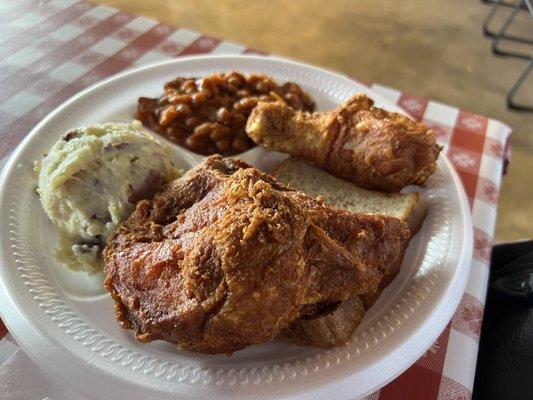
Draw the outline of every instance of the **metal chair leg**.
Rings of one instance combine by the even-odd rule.
[[[483,23],[483,31],[486,36],[494,38],[492,44],[492,51],[494,55],[521,59],[529,61],[509,91],[506,97],[506,103],[508,108],[516,111],[529,112],[533,112],[533,107],[516,102],[515,98],[520,89],[526,81],[533,68],[533,57],[531,53],[527,53],[502,49],[500,45],[503,41],[507,41],[531,45],[533,45],[533,40],[531,39],[514,35],[508,35],[507,31],[514,21],[519,11],[526,10],[533,19],[533,8],[531,0],[519,0],[513,4],[500,0],[481,0],[486,4],[492,4],[490,11]],[[490,25],[500,7],[511,7],[513,10],[501,27],[497,32],[490,30]]]
[[[486,36],[491,37],[495,37],[499,36],[504,39],[521,43],[533,44],[533,40],[513,35],[501,35],[501,31],[494,31],[490,29],[490,25],[500,7],[507,7],[515,9],[513,12],[520,10],[528,10],[528,5],[529,1],[518,1],[517,3],[513,4],[506,2],[502,2],[501,0],[487,1],[482,0],[482,2],[488,4],[492,4],[491,10],[485,19],[483,23],[483,32]]]
[[[507,31],[514,21],[517,15],[520,10],[520,5],[524,4],[528,5],[530,3],[529,0],[519,0],[513,8],[512,12],[500,29],[500,30],[494,39],[492,45],[492,49],[493,53],[497,55],[513,57],[528,60],[531,58],[531,54],[516,52],[508,51],[500,49],[499,45],[503,39],[504,40],[517,42],[529,44],[533,44],[533,40],[526,38],[518,38],[521,40],[513,39],[509,39],[510,35],[506,35]]]
[[[530,73],[533,68],[533,58],[531,58],[529,62],[524,69],[520,75],[517,80],[508,93],[507,98],[507,106],[511,109],[519,111],[533,112],[533,107],[515,102],[514,98],[517,93],[526,80]]]

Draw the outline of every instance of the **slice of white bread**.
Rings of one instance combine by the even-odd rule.
[[[304,192],[312,197],[324,196],[324,203],[330,205],[356,213],[360,213],[391,216],[398,218],[407,224],[411,232],[411,236],[417,233],[425,217],[428,207],[424,199],[417,193],[404,194],[398,193],[388,193],[360,188],[352,183],[340,178],[335,177],[325,171],[306,162],[291,157],[279,164],[271,174],[277,179],[291,188]]]
[[[417,193],[404,194],[379,192],[360,188],[352,183],[336,177],[306,162],[293,158],[289,158],[280,164],[273,170],[272,175],[291,188],[304,192],[313,197],[323,196],[325,203],[330,205],[357,213],[384,215],[398,218],[407,224],[411,232],[411,237],[419,230],[427,213],[428,207],[427,202]],[[355,296],[343,302],[329,306],[318,314],[304,317],[295,321],[278,335],[277,339],[295,344],[323,347],[331,347],[342,344],[347,343],[362,319],[366,310],[376,301],[382,291],[394,278],[398,272],[403,259],[403,252],[389,269],[390,273],[382,278],[377,292],[362,296]],[[404,250],[408,245],[409,241],[405,242]]]

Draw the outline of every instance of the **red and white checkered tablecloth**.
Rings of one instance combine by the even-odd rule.
[[[171,27],[146,18],[123,13],[114,9],[76,0],[39,1],[25,0],[0,1],[0,158],[6,156],[40,119],[61,103],[82,89],[108,76],[135,65],[170,57],[200,53],[224,54],[259,53],[240,45],[209,37],[187,29]],[[489,272],[488,265],[496,217],[498,197],[510,128],[498,121],[466,112],[450,106],[397,91],[374,83],[371,88],[400,106],[417,119],[422,120],[435,131],[462,180],[472,208],[475,248],[468,285],[455,315],[439,338],[419,360],[398,378],[367,398],[372,400],[407,399],[469,399],[472,391],[483,310]],[[0,320],[0,397],[7,399],[85,399],[72,389],[52,380],[22,352]]]

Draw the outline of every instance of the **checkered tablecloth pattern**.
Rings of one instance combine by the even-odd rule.
[[[54,1],[8,0],[0,3],[0,158],[7,155],[40,119],[61,103],[82,89],[106,77],[135,65],[164,58],[201,53],[222,54],[261,53],[237,44],[209,37],[184,28],[174,28],[143,17],[139,17],[83,1],[71,0]],[[404,93],[373,83],[372,89],[396,103],[418,120],[422,120],[435,131],[461,178],[471,205],[475,235],[474,254],[468,285],[457,312],[439,338],[417,362],[399,377],[367,398],[384,400],[395,399],[469,399],[472,391],[488,273],[488,265],[496,217],[498,197],[510,128],[498,121],[463,111],[457,108]],[[10,399],[50,398],[75,400],[85,398],[62,384],[55,382],[36,367],[17,345],[0,320],[0,397]]]

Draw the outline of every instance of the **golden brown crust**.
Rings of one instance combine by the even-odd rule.
[[[355,329],[359,324],[364,316],[365,310],[363,303],[359,296],[354,296],[344,301],[333,305],[321,310],[320,314],[307,318],[301,318],[294,321],[285,329],[280,332],[276,339],[281,341],[304,346],[315,346],[325,348],[329,348],[340,345],[346,344],[350,339]]]
[[[373,106],[373,101],[363,94],[357,94],[333,111],[322,113],[305,113],[292,110],[282,103],[260,103],[252,112],[247,122],[246,131],[248,135],[255,143],[270,149],[284,152],[310,161],[336,175],[351,181],[362,187],[395,192],[410,184],[423,185],[436,168],[436,160],[441,149],[436,143],[433,133],[422,124],[414,121],[403,115],[378,108]]]
[[[374,292],[353,297],[343,302],[323,308],[308,308],[303,317],[292,322],[288,327],[279,333],[276,339],[299,345],[329,347],[346,343],[360,323],[365,312],[378,298],[381,294],[383,289],[390,284],[399,271],[403,258],[404,252],[410,238],[418,232],[427,213],[428,205],[424,198],[417,193],[413,193],[408,196],[410,200],[402,214],[402,219],[410,230],[410,237],[405,239],[405,244],[396,258],[392,257],[382,259],[381,263],[387,263],[389,267],[383,277],[378,288]],[[273,171],[273,175],[277,177],[286,165],[295,166],[286,161],[279,164]],[[373,231],[379,230],[379,226],[374,226]],[[332,193],[324,192],[326,198]],[[311,192],[316,195],[316,191]],[[337,179],[332,177],[328,179]],[[298,186],[301,188],[306,186]]]
[[[105,286],[115,300],[117,318],[124,328],[135,330],[137,339],[143,342],[160,339],[170,341],[187,350],[208,353],[230,353],[249,345],[268,341],[300,315],[301,309],[307,305],[338,302],[351,296],[375,290],[383,272],[377,267],[382,253],[397,251],[408,232],[405,224],[395,218],[360,216],[320,204],[301,193],[290,190],[271,177],[238,160],[224,160],[219,156],[213,156],[183,177],[173,182],[151,201],[141,201],[132,216],[119,227],[109,239],[105,252]],[[395,240],[383,245],[380,234],[372,231],[375,225],[383,226],[383,230],[395,235]]]
[[[383,258],[381,262],[386,263],[387,268],[382,269],[383,274],[379,285],[371,292],[351,297],[344,301],[322,309],[309,309],[306,315],[294,321],[285,329],[278,334],[277,339],[286,342],[304,346],[315,346],[328,348],[347,343],[362,320],[366,311],[375,303],[383,291],[398,274],[409,239],[405,238],[404,242],[399,249],[394,250],[395,255],[390,255],[387,259]]]

